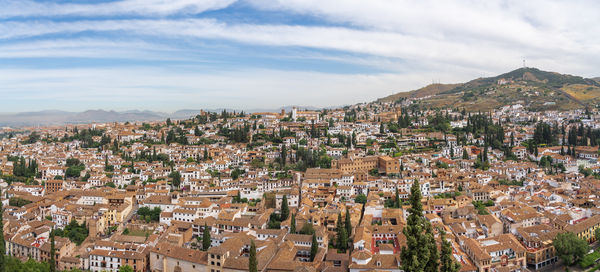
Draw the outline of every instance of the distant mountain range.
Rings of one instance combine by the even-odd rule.
[[[0,127],[18,127],[41,126],[88,123],[97,122],[97,123],[114,122],[125,122],[166,120],[166,118],[179,119],[186,119],[199,114],[201,110],[197,109],[183,109],[171,113],[133,110],[123,111],[89,110],[81,112],[72,112],[56,110],[46,110],[34,112],[8,113],[0,113]],[[279,112],[283,109],[289,112],[295,106],[288,106],[275,109],[255,109],[245,110],[243,111],[249,113],[256,112]],[[226,110],[231,113],[234,109],[229,109],[222,108],[218,109],[209,109],[204,111],[219,112]],[[302,109],[316,110],[321,108],[306,106],[296,106],[297,108]],[[234,110],[240,112],[241,110]]]
[[[600,77],[591,79],[570,75],[544,71],[534,68],[521,68],[510,72],[493,77],[475,79],[465,83],[455,84],[434,84],[409,92],[402,92],[379,99],[378,101],[396,101],[406,98],[420,98],[419,104],[427,107],[440,108],[453,107],[464,108],[470,111],[484,111],[512,104],[521,103],[530,110],[567,110],[599,105],[600,101]]]
[[[600,105],[600,77],[590,78],[544,71],[534,68],[521,68],[510,72],[493,77],[475,79],[465,83],[453,84],[432,84],[419,89],[407,92],[401,92],[376,100],[380,101],[397,101],[407,98],[419,99],[418,103],[424,107],[441,108],[464,108],[470,111],[484,111],[512,104],[520,103],[530,110],[567,110]],[[9,113],[0,113],[0,127],[16,127],[39,126],[72,124],[98,122],[153,121],[169,118],[176,119],[187,119],[199,113],[200,109],[182,109],[172,113],[132,110],[124,111],[89,110],[81,112],[72,112],[56,110],[48,110],[33,112]],[[283,109],[288,113],[295,106],[285,106],[277,109],[245,109],[246,113],[261,112],[279,112]],[[217,108],[204,111],[219,112],[226,110],[231,113],[235,109]],[[296,106],[299,109],[318,110],[323,108],[307,106]],[[342,106],[329,107],[327,108],[338,108]],[[236,112],[242,111],[237,108]]]

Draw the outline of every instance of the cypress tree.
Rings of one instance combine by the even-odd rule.
[[[460,264],[454,261],[452,254],[452,252],[451,243],[447,240],[445,238],[445,233],[443,230],[441,233],[442,246],[441,247],[441,254],[440,259],[441,263],[440,272],[458,272],[460,269]]]
[[[311,249],[310,254],[310,260],[311,262],[314,261],[315,258],[318,251],[318,244],[317,239],[315,234],[313,234],[312,239]]]
[[[251,240],[250,250],[249,257],[249,272],[257,272],[257,264],[256,251],[256,247],[254,241],[255,240]]]
[[[206,222],[203,230],[202,247],[203,250],[206,251],[210,248],[211,242],[211,238],[210,229],[208,228]]]
[[[426,264],[425,271],[428,272],[438,272],[439,267],[440,263],[439,264],[440,256],[437,247],[437,246],[433,233],[431,224],[428,222],[426,222],[426,230],[425,235],[427,242],[427,246],[429,249],[430,255],[429,259]]]
[[[0,202],[0,272],[4,272],[6,270],[5,259],[6,252],[5,245],[3,227],[3,208],[1,200]],[[0,195],[2,195],[2,193],[0,190]]]
[[[339,232],[343,227],[344,229],[344,221],[343,223],[341,213],[338,213],[338,216],[336,224],[336,232]]]
[[[291,217],[290,229],[290,233],[295,234],[296,232],[296,225],[295,214],[292,214]]]
[[[436,246],[432,236],[430,224],[423,215],[420,186],[418,180],[415,180],[411,188],[410,202],[412,206],[408,209],[409,215],[407,219],[407,225],[403,228],[403,233],[407,239],[407,245],[402,248],[401,255],[402,269],[406,272],[414,272],[429,271],[430,267],[437,263],[436,252],[434,255],[431,250]],[[433,251],[437,252],[437,248]]]
[[[336,231],[337,241],[336,245],[339,250],[345,250],[345,244],[347,239],[348,238],[343,236],[347,236],[342,218],[341,213],[338,213],[338,216],[336,226]]]
[[[289,208],[288,204],[287,195],[284,195],[282,199],[281,209],[280,216],[280,221],[284,221],[288,218],[289,214]]]
[[[50,234],[51,239],[51,243],[50,258],[50,272],[56,272],[56,268],[55,251],[55,238],[53,233]]]
[[[345,228],[343,226],[338,233],[338,249],[343,252],[346,252],[348,245],[348,236]]]
[[[396,186],[395,193],[395,197],[394,204],[395,208],[400,208],[400,202],[399,191],[397,187]]]
[[[482,161],[488,161],[488,149],[487,142],[484,147],[483,157]],[[537,148],[536,149],[537,151]]]
[[[285,167],[286,163],[287,155],[286,145],[284,144],[283,143],[280,152],[282,153],[280,154],[281,166],[282,168]]]
[[[350,214],[348,210],[348,208],[346,208],[345,221],[345,223],[346,231],[349,238],[352,234],[353,227],[352,226]]]

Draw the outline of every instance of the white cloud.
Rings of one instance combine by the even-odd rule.
[[[454,51],[454,47],[446,47],[447,43],[464,45],[468,50],[455,53],[467,59],[487,56],[479,63],[485,66],[489,65],[493,71],[496,64],[506,68],[505,62],[516,62],[520,58],[531,58],[532,63],[553,64],[546,69],[558,69],[567,65],[567,71],[594,75],[593,69],[599,65],[600,41],[600,25],[597,18],[600,11],[600,3],[596,1],[554,1],[540,0],[522,1],[518,0],[460,1],[446,1],[424,0],[420,1],[398,0],[372,0],[368,1],[354,0],[247,0],[257,8],[269,10],[290,12],[318,17],[328,21],[351,25],[369,31],[387,31],[426,41],[427,45],[422,49],[435,55],[444,55],[449,51]],[[572,63],[564,63],[568,59]],[[576,69],[568,68],[580,66]]]
[[[371,75],[365,74],[349,74],[345,75],[310,72],[246,69],[234,71],[209,73],[186,70],[179,71],[142,67],[119,68],[49,69],[0,69],[0,81],[4,83],[0,89],[0,95],[8,99],[18,98],[28,102],[27,106],[17,104],[13,110],[11,105],[5,105],[4,111],[18,111],[50,109],[62,104],[78,103],[74,110],[81,110],[99,107],[118,110],[137,108],[149,109],[172,110],[184,108],[207,108],[226,107],[242,109],[257,108],[276,108],[282,105],[305,105],[324,106],[348,104],[369,101],[395,92],[391,86],[407,86],[415,88],[437,76],[430,73],[384,74]],[[449,73],[447,79],[457,74]],[[45,102],[53,101],[51,105]],[[118,105],[122,108],[113,108]]]
[[[196,14],[211,10],[215,10],[225,8],[237,0],[121,0],[110,2],[92,4],[40,2],[29,0],[0,0],[0,18],[29,17],[47,17],[70,16],[109,16],[130,15],[153,16],[163,16],[177,13],[186,14]]]
[[[64,57],[69,58],[73,57],[94,58],[107,58],[134,59],[138,60],[143,59],[159,60],[163,59],[174,60],[185,60],[185,58],[178,58],[171,53],[167,58],[165,54],[171,52],[176,52],[175,48],[165,45],[161,45],[140,40],[113,40],[97,38],[82,38],[80,39],[61,39],[18,42],[0,44],[0,58],[59,58]]]
[[[5,90],[36,90],[36,95],[50,99],[79,99],[83,101],[102,101],[110,106],[110,96],[118,97],[122,103],[141,97],[149,101],[179,101],[177,108],[192,107],[190,100],[216,107],[231,105],[238,107],[275,107],[284,104],[336,105],[371,100],[394,92],[414,89],[432,81],[459,82],[482,76],[490,76],[519,67],[524,57],[528,65],[543,69],[586,76],[597,76],[600,62],[600,26],[597,22],[600,4],[594,1],[480,1],[334,0],[246,0],[255,8],[279,12],[314,16],[330,24],[295,25],[250,23],[228,23],[215,19],[198,19],[191,16],[166,16],[174,14],[198,14],[204,11],[225,8],[235,0],[173,0],[123,0],[98,4],[55,4],[47,2],[0,0],[0,18],[15,18],[0,22],[0,58],[73,57],[141,59],[185,59],[199,44],[238,46],[240,54],[246,54],[244,44],[263,47],[262,52],[269,54],[272,47],[296,47],[306,51],[285,58],[314,58],[356,65],[376,66],[387,72],[369,75],[261,70],[247,63],[237,71],[218,70],[213,73],[186,71],[182,72],[172,67],[156,70],[143,67],[123,68],[116,62],[114,72],[107,70],[3,70],[12,78],[0,74],[0,93],[8,94]],[[69,20],[55,20],[64,16],[74,16]],[[329,55],[330,50],[346,53]],[[89,91],[81,95],[80,90]]]
[[[191,19],[167,20],[139,19],[137,20],[115,20],[60,22],[44,21],[28,22],[8,22],[0,25],[0,38],[9,39],[23,37],[32,37],[60,33],[78,33],[87,31],[124,33],[129,36],[140,35],[155,37],[221,39],[243,43],[270,46],[295,46],[312,48],[337,50],[412,61],[434,65],[438,64],[451,65],[485,71],[502,71],[519,66],[523,58],[527,58],[530,64],[538,63],[542,68],[591,76],[600,62],[600,45],[589,42],[574,43],[565,38],[536,30],[531,44],[513,42],[508,40],[504,41],[499,37],[488,39],[484,37],[447,37],[443,35],[416,35],[377,29],[373,30],[338,27],[241,24],[226,24],[213,19]],[[590,37],[590,42],[596,38]]]

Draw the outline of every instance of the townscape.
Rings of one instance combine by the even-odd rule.
[[[600,272],[600,35],[600,1],[528,0],[449,0],[0,0],[0,272],[555,272]]]
[[[598,205],[600,166],[597,161],[600,138],[600,113],[592,108],[563,111],[528,111],[521,103],[485,112],[474,112],[462,108],[426,109],[416,99],[408,98],[390,102],[363,103],[341,108],[310,111],[295,108],[288,112],[202,112],[188,119],[145,122],[92,123],[2,130],[0,160],[3,213],[4,267],[32,266],[57,270],[124,271],[377,271],[522,271],[569,266],[593,270],[598,253],[590,250],[600,236],[600,211]]]

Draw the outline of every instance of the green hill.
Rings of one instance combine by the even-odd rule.
[[[531,110],[567,110],[589,106],[594,106],[600,103],[600,84],[597,80],[570,75],[544,71],[534,68],[521,68],[510,72],[493,77],[480,78],[461,84],[435,84],[410,92],[400,93],[383,98],[377,101],[394,101],[403,97],[410,98],[424,98],[417,102],[424,106],[436,108],[455,107],[463,107],[470,111],[483,111],[519,103]]]
[[[431,84],[422,88],[415,90],[407,92],[403,92],[397,93],[377,100],[383,102],[389,102],[396,101],[402,98],[420,98],[428,96],[436,95],[446,91],[451,90],[461,85],[462,84]]]

